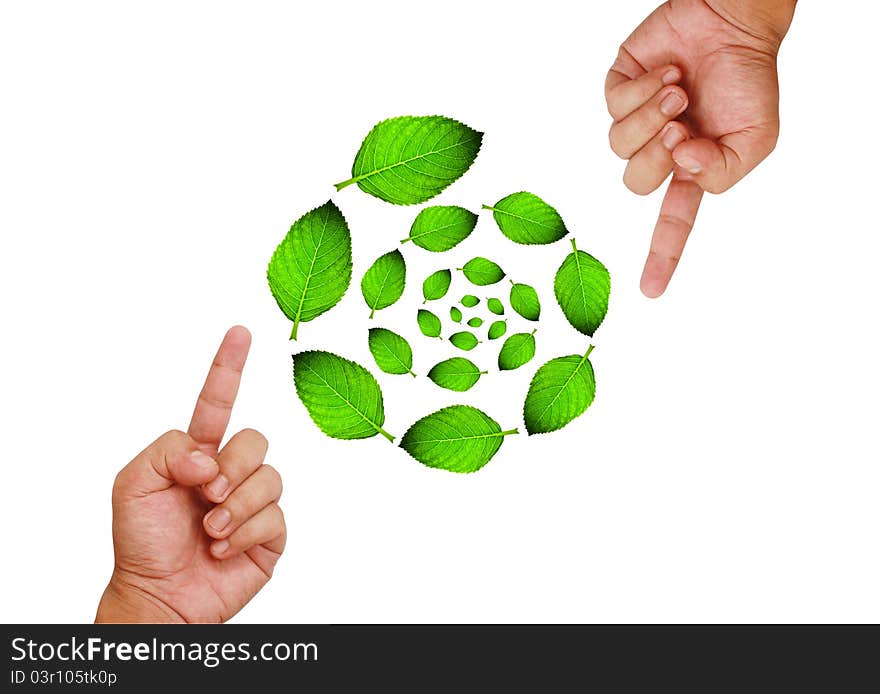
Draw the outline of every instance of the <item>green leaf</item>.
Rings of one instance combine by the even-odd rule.
[[[555,242],[565,236],[568,232],[562,219],[556,210],[537,196],[528,192],[516,192],[502,199],[493,206],[483,205],[483,209],[491,210],[495,220],[503,234],[516,243],[525,244],[547,244]]]
[[[539,368],[531,382],[524,405],[524,420],[529,434],[546,433],[560,429],[584,412],[591,404],[595,395],[595,380],[593,368],[588,358],[594,346],[590,346],[584,355],[572,355],[552,359]]]
[[[354,160],[350,179],[335,185],[338,191],[355,182],[365,192],[391,203],[406,205],[424,202],[435,196],[464,174],[474,161],[481,146],[482,134],[453,119],[441,116],[402,116],[379,122],[366,136]]]
[[[487,302],[487,306],[489,311],[497,315],[502,315],[506,312],[503,303],[499,299],[495,298],[489,298]]]
[[[467,391],[476,384],[482,374],[489,373],[481,370],[471,361],[462,357],[455,357],[440,362],[432,367],[427,377],[440,387],[459,392]]]
[[[355,362],[325,351],[306,351],[293,355],[294,380],[297,394],[317,426],[330,437],[341,439],[362,439],[381,434],[392,442],[394,437],[382,428],[385,416],[381,389],[370,372]]]
[[[440,338],[442,326],[440,318],[430,311],[423,309],[418,309],[417,321],[421,331],[425,336]]]
[[[416,217],[411,227],[409,236],[400,243],[411,241],[416,245],[431,252],[442,252],[450,250],[470,235],[479,219],[477,215],[464,208],[456,206],[431,206],[423,209]]]
[[[375,311],[383,309],[395,303],[403,293],[405,283],[406,267],[404,259],[400,251],[394,250],[379,257],[370,267],[363,276],[361,283],[361,288],[364,299],[371,311],[370,318],[374,317]]]
[[[511,282],[510,301],[513,310],[527,320],[538,321],[540,316],[541,308],[539,299],[536,291],[529,285]]]
[[[489,328],[488,333],[488,338],[491,340],[497,339],[503,336],[507,330],[507,322],[504,320],[500,320],[492,323]]]
[[[475,328],[479,328],[483,324],[483,320],[478,317],[473,317],[467,321],[468,326]]]
[[[480,300],[478,297],[469,294],[462,297],[461,302],[464,306],[468,308],[472,308],[478,304],[479,304]]]
[[[533,331],[532,333],[520,333],[514,334],[506,339],[499,353],[498,360],[499,370],[512,370],[518,368],[528,362],[534,357],[536,349],[536,345]]]
[[[425,279],[422,286],[423,294],[425,301],[438,300],[444,297],[448,291],[451,281],[451,271],[447,269],[435,271]]]
[[[477,408],[461,405],[455,405],[442,409],[424,417],[413,424],[401,439],[400,446],[414,458],[427,466],[457,472],[474,472],[484,466],[498,452],[505,436],[519,433],[516,429],[503,431],[497,422]]]
[[[604,265],[594,257],[583,251],[579,251],[572,238],[573,252],[566,257],[556,273],[554,288],[556,299],[567,319],[575,329],[589,336],[593,335],[607,313],[610,290],[610,275]]]
[[[506,275],[501,267],[492,261],[482,257],[475,257],[466,263],[463,267],[458,269],[463,271],[466,278],[472,283],[479,286],[484,286],[493,284],[498,282]]]
[[[460,349],[466,351],[472,350],[479,342],[474,334],[468,331],[462,331],[452,334],[449,338],[451,344]]]
[[[462,320],[462,314],[461,310],[454,306],[450,308],[450,317],[453,322],[460,323]]]
[[[352,271],[351,237],[345,218],[331,200],[323,205],[307,213],[295,222],[274,252],[268,266],[267,277],[271,293],[286,316],[294,322],[290,339],[296,339],[300,323],[310,321],[327,311],[338,303],[349,287]]]
[[[410,373],[414,378],[416,374],[412,372],[412,352],[411,347],[405,338],[390,330],[383,328],[370,328],[368,338],[368,345],[376,363],[382,371],[391,374],[403,374]]]

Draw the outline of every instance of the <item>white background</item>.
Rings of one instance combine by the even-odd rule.
[[[244,323],[255,340],[231,427],[255,426],[271,439],[269,461],[282,472],[291,541],[271,583],[237,618],[239,622],[606,621],[879,621],[877,271],[876,81],[859,68],[871,61],[880,11],[871,4],[802,3],[781,54],[782,135],[774,155],[731,192],[706,199],[679,272],[661,300],[643,299],[637,283],[662,192],[639,199],[621,185],[622,165],[608,149],[602,81],[620,43],[654,3],[540,3],[414,2],[240,3],[5,2],[0,13],[0,295],[2,299],[2,621],[89,621],[112,567],[109,496],[115,471],[164,430],[184,427],[218,341],[228,325]],[[387,206],[352,187],[335,194],[368,127],[385,116],[432,113],[450,114],[487,133],[472,171],[433,202],[475,208],[522,188],[541,194],[560,210],[581,246],[607,263],[613,278],[611,311],[596,337],[597,400],[586,414],[560,433],[509,438],[496,458],[476,475],[457,475],[425,468],[381,438],[349,443],[323,437],[293,393],[290,354],[299,348],[329,347],[374,368],[366,348],[366,311],[356,284],[370,261],[405,236],[416,209]],[[376,321],[411,337],[420,378],[382,376],[388,429],[399,436],[416,417],[453,401],[480,403],[506,428],[519,425],[522,396],[535,366],[553,356],[583,351],[586,341],[566,324],[552,298],[551,280],[568,242],[529,251],[503,239],[485,212],[473,236],[448,258],[407,247],[410,276],[404,300]],[[544,305],[536,360],[517,374],[493,375],[461,399],[433,387],[422,375],[442,350],[414,329],[421,279],[430,271],[480,253],[499,260],[511,277],[537,285]],[[300,343],[287,343],[290,326],[268,293],[264,266],[293,219],[330,197],[345,211],[355,240],[355,282],[338,309],[302,327]],[[491,365],[496,345],[476,350],[474,360]]]

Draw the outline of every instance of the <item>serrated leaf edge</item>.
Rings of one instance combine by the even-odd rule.
[[[374,422],[357,408],[344,396],[335,389],[323,376],[313,369],[305,366],[309,371],[317,376],[332,391],[351,409],[355,412],[368,424],[389,441],[393,443],[396,437]],[[311,354],[329,354],[337,358],[359,367],[365,371],[375,380],[375,378],[369,370],[354,361],[333,353],[322,350],[306,350],[292,355],[294,367],[294,377],[295,379],[296,361],[296,357]],[[324,432],[323,428],[314,418],[308,407],[303,402],[303,405],[312,420],[319,429]],[[379,391],[380,397],[383,399],[380,387]]]
[[[583,364],[587,362],[589,357],[595,346],[591,344],[588,348],[585,354],[580,357],[580,361],[577,367],[572,373],[560,389],[549,405],[545,408],[541,415],[538,419],[540,420],[544,415],[552,406],[574,377],[580,370]],[[556,429],[545,432],[530,432],[525,417],[525,400],[523,406],[523,419],[527,432],[528,436],[547,434],[560,430]],[[529,385],[530,392],[535,377],[540,369],[549,362],[564,357],[555,357],[537,369],[535,375]],[[576,356],[574,355],[565,355],[568,356]]]

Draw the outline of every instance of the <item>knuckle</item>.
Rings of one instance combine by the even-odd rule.
[[[241,523],[245,519],[249,516],[248,509],[253,506],[253,494],[245,488],[240,488],[233,493],[225,502],[218,507],[226,510],[237,524]]]
[[[156,443],[162,446],[173,447],[187,444],[192,440],[187,433],[177,429],[171,429],[162,434],[156,441]]]
[[[623,149],[622,144],[620,141],[619,129],[613,126],[612,126],[608,135],[609,145],[614,154],[623,159],[627,158]]]
[[[713,194],[719,194],[724,192],[733,186],[732,182],[725,181],[723,180],[709,179],[702,184],[703,189],[707,192]]]
[[[609,114],[612,118],[614,122],[612,125],[626,117],[627,113],[624,112],[622,108],[620,108],[619,99],[612,95],[612,96],[606,98],[606,106]]]
[[[269,510],[271,514],[270,526],[272,534],[276,536],[286,532],[286,523],[284,513],[280,506],[274,502],[270,506]]]
[[[281,476],[275,467],[265,464],[263,467],[272,487],[279,497],[283,489],[283,481]]]
[[[628,74],[628,66],[626,58],[630,53],[623,43],[618,46],[618,51],[614,61],[610,69],[623,74]]]

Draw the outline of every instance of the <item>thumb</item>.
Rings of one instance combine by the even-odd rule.
[[[739,181],[773,151],[778,135],[778,127],[765,126],[761,128],[754,128],[726,135],[715,141],[704,138],[695,138],[687,140],[676,147],[671,155],[678,166],[687,171],[702,189],[713,194],[724,192]]]
[[[217,462],[199,449],[199,444],[191,437],[181,431],[173,430],[162,435],[139,454],[118,473],[113,490],[114,500],[142,497],[149,494],[167,489],[175,484],[191,487],[199,486],[215,478],[220,471]]]

